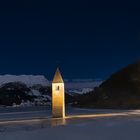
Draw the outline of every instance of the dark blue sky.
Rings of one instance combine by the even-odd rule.
[[[48,0],[40,1],[32,1],[28,0],[23,2],[14,2],[14,1],[2,3],[0,5],[0,74],[44,74],[48,79],[52,78],[56,67],[59,65],[63,74],[63,77],[67,79],[80,78],[98,78],[105,79],[112,73],[131,63],[140,58],[140,12],[139,3],[132,3],[128,1],[117,1],[116,3],[113,1],[99,1],[95,2],[86,0],[84,1],[69,0],[59,1]]]

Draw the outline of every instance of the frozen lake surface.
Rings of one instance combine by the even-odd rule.
[[[67,115],[66,119],[51,119],[51,109],[44,107],[27,107],[25,108],[0,108],[0,140],[16,140],[14,139],[21,140],[56,140],[54,139],[61,140],[120,140],[140,140],[140,135],[139,131],[140,129],[140,110],[115,110],[93,109],[85,109],[71,108],[67,108]]]

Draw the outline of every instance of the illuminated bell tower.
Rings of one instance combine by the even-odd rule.
[[[64,118],[65,116],[65,93],[64,95],[65,91],[64,86],[64,82],[63,80],[60,72],[58,68],[55,73],[54,78],[52,82],[52,116],[55,118]]]

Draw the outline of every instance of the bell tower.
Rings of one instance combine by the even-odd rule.
[[[57,118],[64,118],[65,116],[65,95],[64,82],[62,78],[61,74],[58,68],[57,69],[55,73],[54,78],[52,82],[52,117]]]

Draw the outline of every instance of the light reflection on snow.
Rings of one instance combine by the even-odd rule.
[[[28,126],[35,125],[39,125],[40,123],[41,127],[54,126],[52,127],[58,126],[65,125],[77,122],[82,120],[96,118],[103,118],[103,119],[108,117],[127,116],[140,116],[140,110],[131,110],[121,111],[123,110],[119,111],[115,112],[117,113],[113,112],[111,113],[107,112],[109,113],[88,114],[83,114],[77,115],[79,114],[73,115],[69,115],[62,119],[63,118],[51,118],[51,116],[41,118],[37,118],[25,119],[24,118],[20,120],[8,120],[6,121],[7,120],[0,121],[0,125],[28,125]]]
[[[56,119],[52,119],[51,122],[51,126],[57,126],[62,125],[66,125],[66,119],[64,118],[60,119],[62,118],[58,119],[60,118]]]

